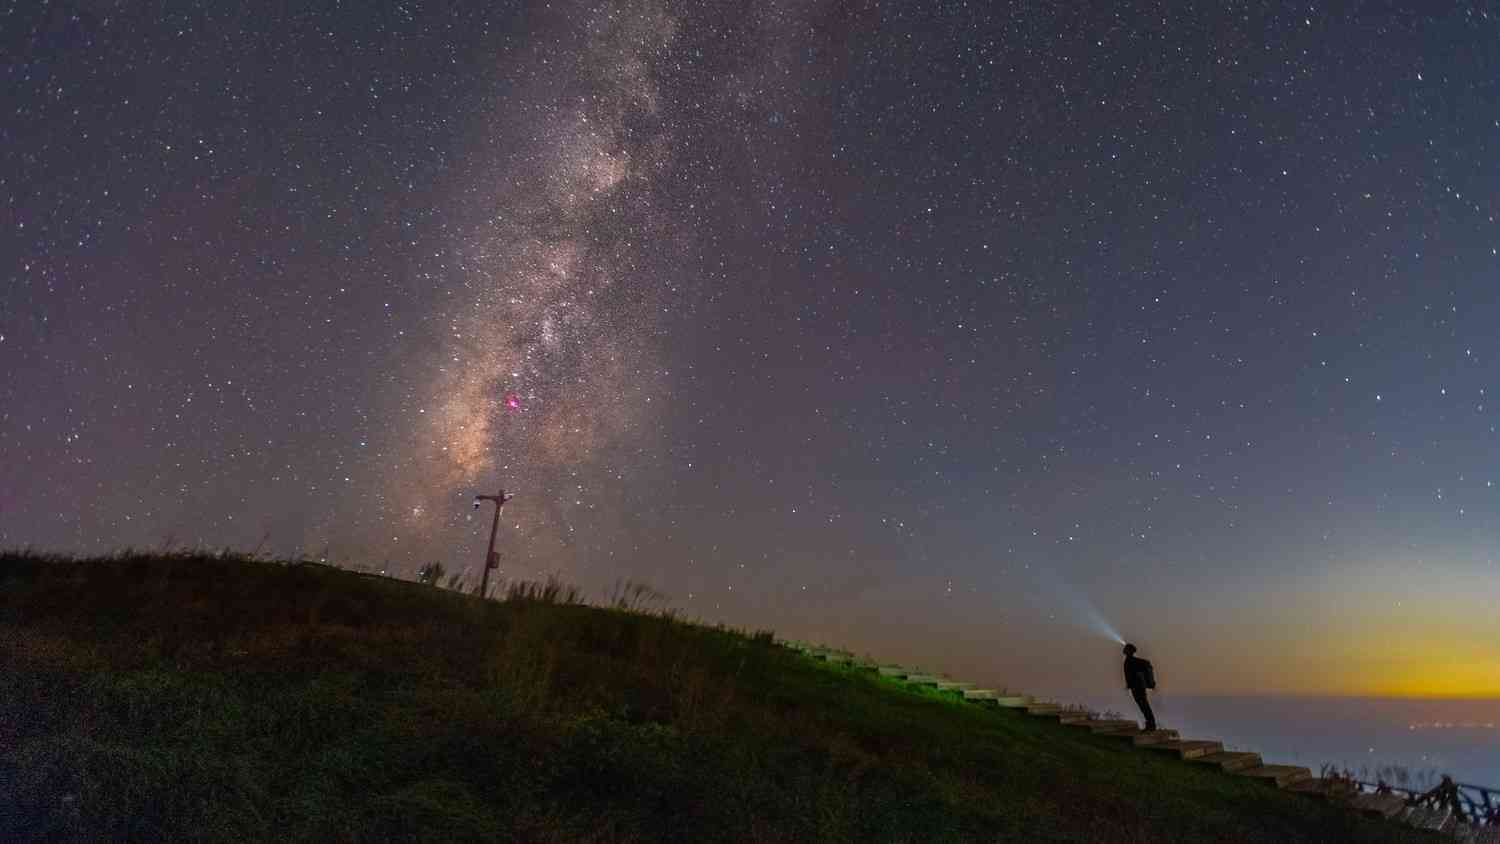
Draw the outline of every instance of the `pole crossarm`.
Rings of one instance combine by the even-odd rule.
[[[494,503],[495,508],[487,551],[483,564],[479,594],[481,598],[488,598],[488,583],[489,571],[493,568],[498,568],[498,558],[494,549],[500,515],[505,503],[512,498],[515,494],[507,494],[503,488],[495,495],[488,495],[478,494],[474,496],[474,506],[476,510],[486,501]]]

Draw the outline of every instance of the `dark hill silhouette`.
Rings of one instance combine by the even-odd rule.
[[[515,601],[486,601],[440,588],[312,566],[188,554],[75,561],[10,554],[0,564],[0,840],[465,841],[1418,841],[1423,836],[1047,721],[968,703],[952,692],[911,691],[876,672],[806,660],[760,636],[686,623],[669,615],[546,602],[568,591],[514,588]]]

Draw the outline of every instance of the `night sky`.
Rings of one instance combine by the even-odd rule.
[[[85,552],[199,546],[328,559],[408,576],[433,559],[476,580],[491,520],[471,496],[513,490],[500,533],[504,577],[560,575],[599,596],[622,577],[652,584],[686,615],[820,641],[1032,690],[1116,689],[1119,657],[1090,608],[1154,659],[1165,690],[1500,695],[1500,103],[1500,10],[1486,2],[1330,14],[1315,4],[845,3],[626,3],[15,3],[0,12],[0,546]]]

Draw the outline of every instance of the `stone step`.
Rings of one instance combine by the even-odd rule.
[[[878,673],[882,676],[890,677],[900,679],[906,678],[911,673],[904,667],[887,665],[878,667]]]
[[[1278,788],[1286,788],[1296,782],[1310,778],[1311,774],[1307,767],[1282,765],[1262,765],[1252,768],[1248,768],[1234,772],[1236,775],[1254,778],[1273,784]]]
[[[1338,802],[1346,800],[1355,795],[1354,787],[1345,781],[1334,780],[1315,777],[1310,777],[1291,784],[1285,790],[1310,797]]]
[[[1089,716],[1087,712],[1079,710],[1072,710],[1064,708],[1061,704],[1051,703],[1032,703],[1024,708],[1027,714],[1035,717],[1051,719],[1064,724],[1071,724],[1087,720]]]
[[[1138,731],[1138,725],[1135,721],[1115,720],[1084,719],[1079,721],[1070,722],[1070,726],[1078,727],[1086,729],[1093,733],[1106,733],[1129,729]]]
[[[1424,806],[1408,806],[1398,816],[1402,823],[1415,828],[1440,832],[1450,832],[1457,826],[1457,817],[1450,807]]]
[[[943,678],[934,675],[920,674],[910,674],[905,678],[907,683],[919,685],[934,686],[943,681]]]
[[[974,683],[944,680],[937,683],[937,687],[939,691],[957,691],[961,692],[975,687]]]
[[[1032,704],[1034,700],[1031,696],[1027,695],[1002,694],[996,698],[996,703],[1003,708],[1022,709]]]
[[[1259,753],[1247,752],[1227,752],[1221,751],[1194,757],[1192,761],[1215,766],[1225,772],[1233,772],[1254,767],[1261,767],[1264,763]]]
[[[1175,754],[1181,759],[1191,759],[1212,753],[1216,754],[1223,751],[1222,743],[1216,741],[1196,740],[1177,740],[1156,743],[1148,746],[1150,750]]]
[[[993,704],[996,700],[999,693],[994,690],[986,689],[965,689],[962,693],[965,700],[989,703]]]
[[[1153,731],[1145,731],[1137,729],[1126,729],[1117,731],[1099,734],[1109,737],[1129,740],[1135,747],[1147,747],[1161,742],[1178,740],[1180,736],[1176,730],[1166,730],[1160,729]]]
[[[1350,808],[1367,815],[1386,818],[1392,817],[1400,813],[1405,807],[1405,800],[1400,796],[1393,794],[1362,793],[1351,799],[1348,804]]]

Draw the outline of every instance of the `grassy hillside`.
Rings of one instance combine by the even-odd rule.
[[[76,561],[0,556],[0,840],[579,841],[1396,841],[1432,839],[1049,723],[905,689],[861,671],[814,663],[759,638],[645,614],[534,601],[486,602],[439,589],[325,568],[187,555]]]

